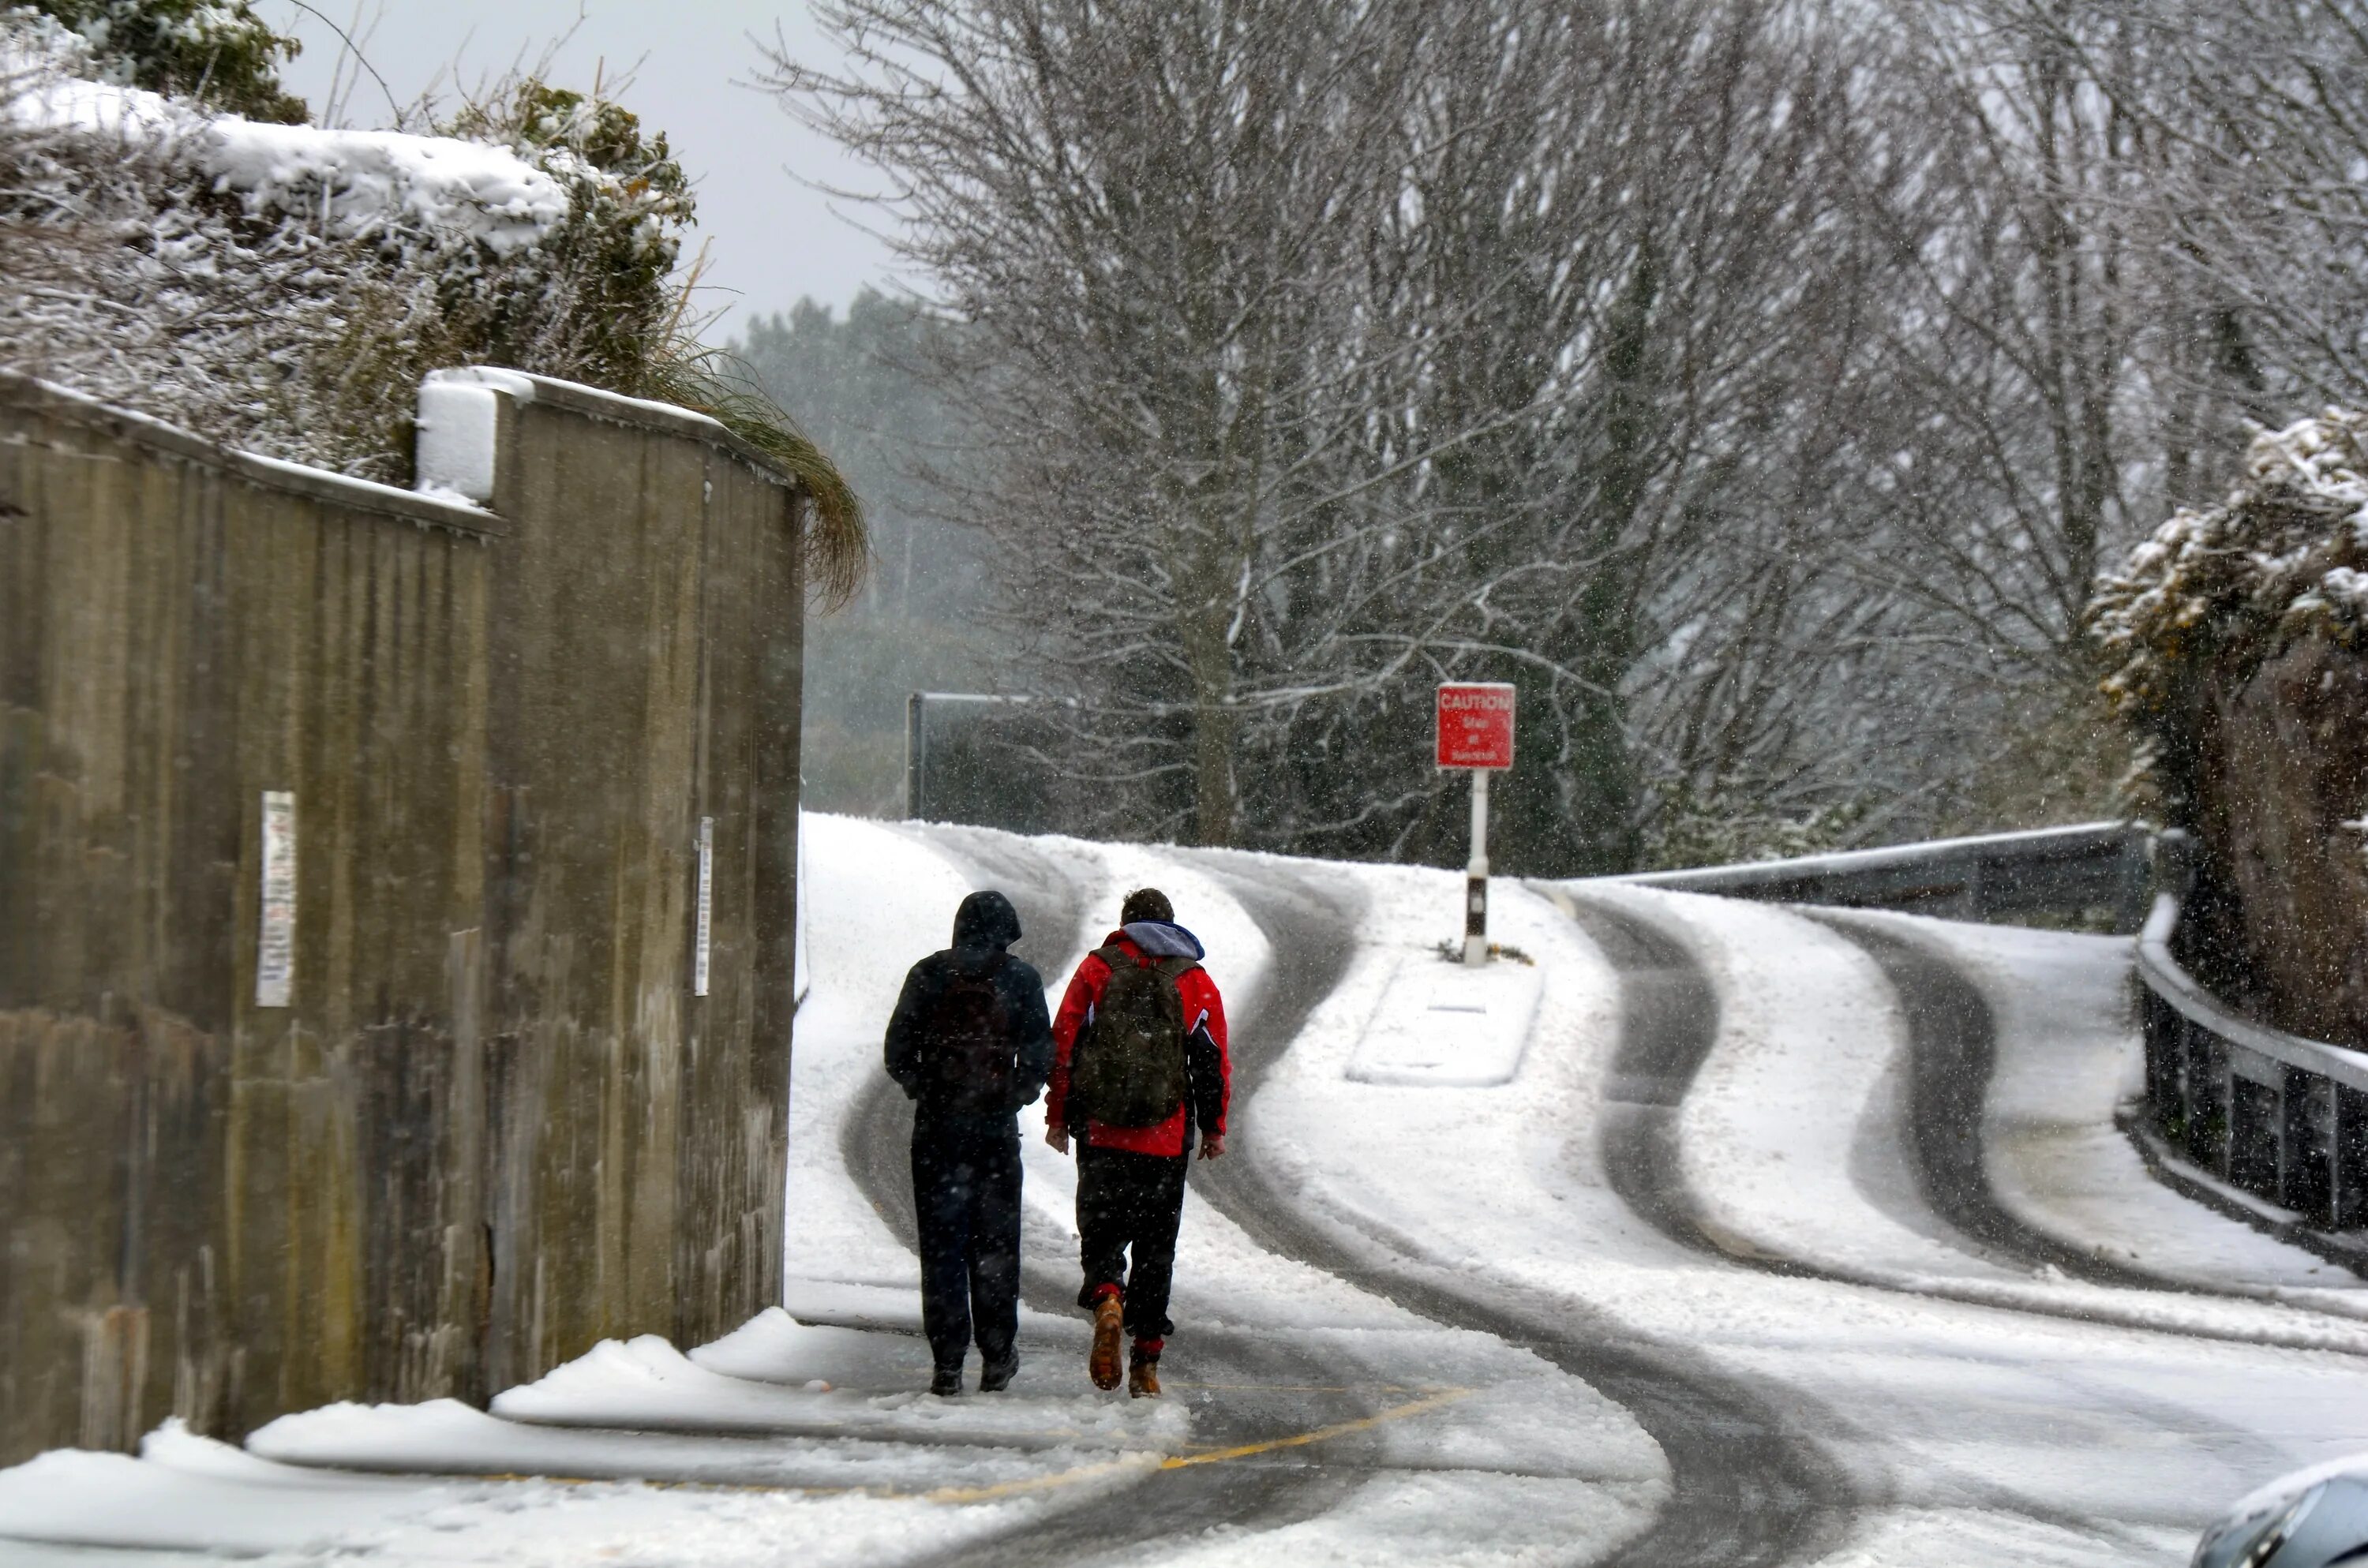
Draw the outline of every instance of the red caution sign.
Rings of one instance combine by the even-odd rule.
[[[1516,687],[1505,683],[1449,683],[1437,687],[1437,766],[1442,768],[1503,770],[1513,767]]]

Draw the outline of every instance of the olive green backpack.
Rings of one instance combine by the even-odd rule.
[[[1113,946],[1096,950],[1111,971],[1101,997],[1078,1040],[1072,1069],[1071,1090],[1090,1119],[1113,1128],[1154,1128],[1168,1120],[1184,1103],[1187,1075],[1184,1007],[1178,981],[1199,964],[1190,958],[1162,958],[1140,964],[1123,949]]]

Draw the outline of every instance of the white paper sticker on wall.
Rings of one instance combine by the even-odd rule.
[[[694,962],[694,995],[709,995],[712,875],[713,825],[712,817],[701,817],[699,829],[695,954]]]
[[[261,796],[261,895],[256,983],[256,1007],[285,1007],[291,1005],[296,913],[296,846],[295,798],[292,792],[267,790]]]

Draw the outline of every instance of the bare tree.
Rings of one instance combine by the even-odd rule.
[[[888,173],[906,253],[935,278],[977,358],[953,368],[968,413],[996,461],[972,494],[1023,594],[1017,609],[1046,674],[1071,686],[1107,782],[1122,787],[1137,830],[1236,838],[1240,736],[1256,702],[1261,557],[1319,511],[1326,454],[1358,412],[1322,394],[1352,384],[1354,348],[1333,324],[1354,311],[1359,226],[1392,168],[1395,121],[1434,8],[1426,3],[1372,6],[1083,4],[1076,0],[850,0],[823,8],[850,67],[825,74],[777,54],[769,78],[795,106]]]
[[[1247,802],[1260,841],[1394,855],[1443,853],[1444,791],[1420,757],[1432,679],[1500,674],[1523,686],[1527,760],[1508,798],[1508,863],[1546,869],[1627,863],[1648,810],[1639,744],[1715,767],[1771,739],[1764,685],[1714,676],[1713,647],[1761,647],[1800,605],[1764,591],[1738,616],[1727,590],[1765,572],[1826,449],[1783,415],[1829,403],[1859,371],[1852,353],[1815,352],[1858,290],[1859,258],[1837,230],[1849,52],[1809,46],[1827,17],[1751,2],[1560,6],[1521,0],[1333,6],[1074,7],[1031,0],[928,5],[869,0],[830,13],[855,64],[833,75],[777,57],[769,79],[803,111],[887,172],[903,241],[985,352],[962,378],[995,466],[973,498],[1024,584],[1043,668],[1067,672],[1113,782],[1153,807],[1140,827],[1235,840]]]

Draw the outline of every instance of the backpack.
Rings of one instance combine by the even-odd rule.
[[[1182,1104],[1188,1085],[1184,1009],[1178,981],[1198,964],[1191,959],[1165,958],[1140,964],[1124,949],[1114,946],[1096,950],[1111,971],[1091,1020],[1078,1040],[1072,1072],[1072,1090],[1092,1120],[1118,1128],[1155,1127],[1167,1120]]]
[[[923,1027],[923,1098],[931,1108],[970,1114],[1008,1111],[1016,1104],[1016,1063],[1006,1006],[997,982],[1009,957],[998,954],[994,963],[976,974],[957,971],[949,977]]]

